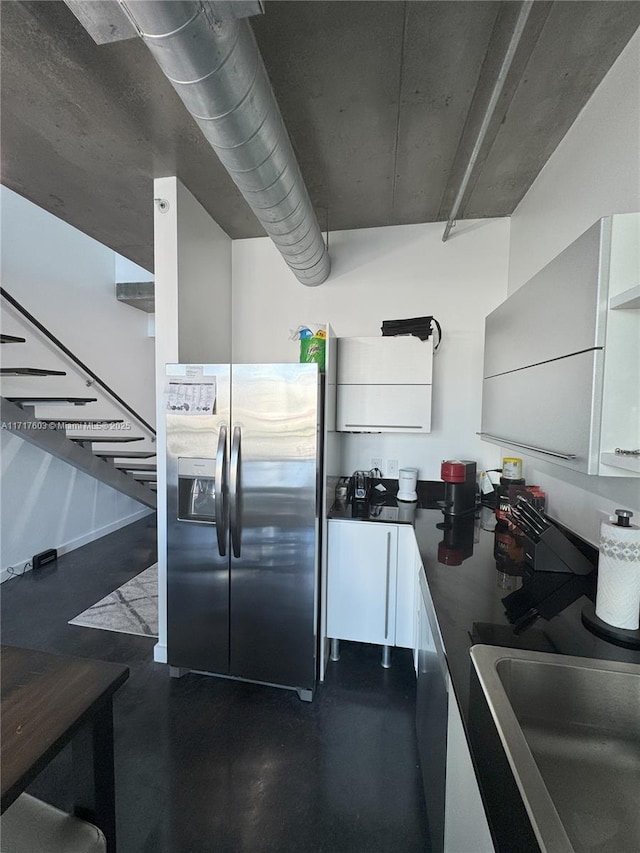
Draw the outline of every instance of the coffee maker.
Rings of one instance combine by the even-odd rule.
[[[474,512],[476,505],[476,462],[465,460],[448,460],[441,463],[441,478],[445,483],[445,495],[444,500],[441,504],[445,516],[459,516]]]
[[[352,504],[368,504],[370,499],[371,479],[369,472],[365,471],[355,471],[349,480],[347,498]]]

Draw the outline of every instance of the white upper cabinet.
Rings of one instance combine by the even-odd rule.
[[[482,438],[507,447],[511,447],[584,473],[611,476],[629,476],[640,472],[639,458],[617,452],[615,448],[630,451],[640,448],[640,312],[636,308],[636,290],[640,281],[640,214],[625,214],[602,218],[486,318],[482,426]]]
[[[579,354],[491,377],[484,380],[482,429],[485,438],[500,439],[499,443],[512,444],[524,452],[532,453],[553,462],[584,471],[598,466],[599,431],[595,428],[600,419],[599,395],[593,389],[600,382],[601,366],[601,350],[591,350]]]
[[[364,432],[429,432],[431,427],[431,398],[433,353],[432,340],[422,341],[413,336],[395,337],[358,337],[338,339],[337,396],[336,430],[341,431]]]
[[[488,377],[591,349],[604,346],[604,315],[606,300],[610,238],[610,219],[599,221],[485,318],[485,339],[484,377]]]
[[[422,341],[413,335],[393,337],[346,337],[338,338],[338,355],[337,378],[338,384],[413,384],[432,384],[432,363],[433,359],[432,340]]]

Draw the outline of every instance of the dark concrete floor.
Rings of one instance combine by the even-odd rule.
[[[343,643],[341,661],[330,664],[327,681],[318,688],[314,703],[302,703],[293,692],[190,674],[179,680],[169,679],[167,667],[152,662],[153,639],[67,625],[67,621],[155,561],[155,527],[152,516],[62,557],[55,566],[2,584],[2,642],[31,648],[127,663],[132,675],[114,699],[118,833],[119,853],[268,853],[427,852],[428,837],[414,729],[415,683],[410,652],[394,649],[392,669],[382,670],[378,647]],[[71,750],[65,749],[29,788],[33,794],[70,810]]]

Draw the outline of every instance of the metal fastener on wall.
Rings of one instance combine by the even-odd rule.
[[[503,89],[506,79],[535,0],[524,0],[502,63],[499,71],[475,142],[445,228],[442,239],[445,243],[452,228],[456,224],[456,220],[460,207],[483,143]]]

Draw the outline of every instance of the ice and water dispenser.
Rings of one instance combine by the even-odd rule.
[[[216,501],[215,474],[216,460],[207,458],[178,457],[178,520],[201,522],[215,524],[216,520]]]

